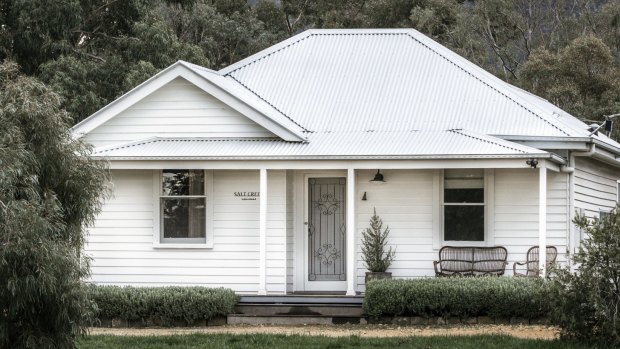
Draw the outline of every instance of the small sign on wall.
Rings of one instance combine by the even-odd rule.
[[[259,192],[234,192],[234,197],[242,198],[240,199],[242,200],[249,200],[256,201],[259,196]]]

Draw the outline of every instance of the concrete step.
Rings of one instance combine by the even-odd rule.
[[[321,325],[344,324],[366,324],[366,319],[362,317],[348,317],[326,316],[315,316],[293,315],[269,316],[260,316],[241,314],[230,314],[227,318],[227,323],[229,324],[242,325],[240,324],[249,325]]]
[[[361,305],[353,304],[315,304],[311,303],[307,304],[267,304],[245,303],[240,303],[235,306],[235,314],[262,316],[321,316],[344,317],[362,317],[363,313]]]
[[[239,303],[242,304],[246,303],[253,304],[334,304],[332,305],[341,304],[362,305],[364,298],[363,296],[346,296],[324,295],[283,295],[257,296],[251,295],[249,296],[241,296]]]

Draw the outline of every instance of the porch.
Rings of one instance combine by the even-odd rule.
[[[123,176],[151,173],[151,187],[160,185],[161,169],[172,168],[204,169],[207,174],[207,208],[213,212],[207,221],[207,246],[199,248],[192,246],[153,245],[148,252],[141,252],[140,257],[166,267],[162,272],[170,273],[169,277],[152,274],[148,280],[152,284],[177,283],[230,287],[240,294],[271,295],[289,295],[298,292],[338,291],[350,297],[363,293],[365,268],[360,256],[360,236],[375,208],[391,231],[389,244],[396,248],[396,258],[390,270],[395,278],[434,276],[432,261],[436,259],[440,246],[451,244],[490,246],[499,245],[507,247],[509,266],[506,274],[510,275],[513,261],[522,261],[528,248],[534,245],[554,245],[564,252],[568,243],[569,208],[567,198],[567,174],[560,172],[556,162],[540,159],[536,169],[525,163],[526,159],[473,159],[426,160],[290,161],[114,161],[112,167],[119,181],[118,188],[125,188]],[[328,274],[328,280],[312,280],[310,259],[317,254],[310,250],[308,237],[310,212],[309,181],[313,179],[340,179],[342,204],[346,209],[340,212],[342,222],[331,221],[332,226],[345,226],[340,269]],[[484,235],[481,240],[472,242],[443,241],[442,230],[444,171],[475,168],[484,174],[483,185]],[[139,271],[133,279],[98,277],[107,260],[95,256],[93,275],[95,281],[136,284],[144,273]],[[384,175],[385,184],[371,183],[378,170]],[[159,228],[154,226],[153,241],[159,238]],[[114,255],[117,260],[125,258],[121,252]],[[123,270],[127,275],[130,263],[125,263]],[[564,257],[562,252],[558,258],[561,263]],[[546,216],[547,220],[539,220],[538,216]]]

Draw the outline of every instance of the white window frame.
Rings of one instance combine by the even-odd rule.
[[[494,243],[494,224],[495,220],[494,213],[494,169],[484,169],[484,239],[481,241],[466,241],[444,240],[444,176],[444,169],[435,171],[434,188],[435,186],[434,194],[435,198],[434,221],[433,248],[437,250],[443,246],[492,246]]]
[[[152,202],[153,212],[153,248],[183,248],[187,249],[200,248],[213,248],[213,199],[213,170],[204,170],[204,183],[205,187],[204,194],[198,197],[205,197],[206,206],[205,219],[205,241],[195,241],[198,239],[187,238],[167,239],[164,242],[161,220],[161,198],[166,196],[162,196],[163,170],[153,170],[153,198]],[[177,240],[180,242],[173,242]]]

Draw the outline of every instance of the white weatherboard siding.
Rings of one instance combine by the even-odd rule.
[[[94,259],[92,265],[92,280],[100,284],[163,285],[201,285],[215,287],[229,287],[240,293],[255,293],[258,288],[259,266],[259,200],[242,200],[232,194],[237,191],[258,191],[258,171],[228,171],[214,171],[213,199],[208,202],[213,205],[214,247],[207,249],[153,249],[153,208],[153,180],[152,171],[113,171],[114,196],[105,203],[102,213],[91,230],[86,250]],[[386,183],[378,185],[369,183],[375,172],[370,170],[358,170],[356,178],[356,282],[359,290],[363,290],[365,269],[361,256],[361,231],[367,227],[374,208],[390,229],[390,244],[396,248],[396,258],[390,270],[395,278],[434,276],[432,261],[437,259],[438,250],[433,248],[434,227],[433,204],[433,177],[436,170],[384,170]],[[528,248],[538,244],[538,171],[530,169],[496,169],[494,177],[494,220],[495,232],[491,232],[494,245],[505,246],[509,251],[507,274],[511,274],[514,261],[523,261]],[[294,255],[294,218],[295,212],[294,171],[268,170],[267,255],[267,290],[270,295],[292,291],[295,259],[300,257]],[[565,261],[567,225],[567,174],[548,172],[547,244],[558,247],[560,263]],[[365,192],[367,201],[360,200]]]
[[[87,254],[93,257],[91,281],[101,284],[134,285],[141,286],[172,285],[199,285],[215,287],[229,287],[240,293],[255,293],[258,286],[258,248],[259,208],[258,201],[243,201],[232,194],[236,191],[258,191],[258,171],[214,171],[214,198],[208,202],[214,205],[214,247],[209,249],[153,249],[153,208],[152,196],[153,176],[151,171],[113,171],[114,196],[104,204],[102,212],[90,232],[86,249]],[[285,171],[269,171],[269,193],[267,251],[267,288],[269,292],[283,292],[284,287],[285,223]]]
[[[523,262],[526,258],[526,253],[529,248],[538,244],[538,170],[530,169],[497,169],[495,175],[495,244],[506,247],[508,251],[508,263],[506,274],[511,275],[514,262]],[[555,246],[558,251],[558,262],[562,263],[566,262],[566,249],[568,222],[568,203],[567,198],[568,174],[547,171],[547,246]]]
[[[363,289],[365,272],[367,271],[361,258],[361,241],[362,231],[368,227],[374,208],[382,219],[385,227],[390,226],[389,244],[395,247],[396,251],[395,260],[388,271],[392,272],[394,278],[402,278],[426,276],[434,276],[432,261],[437,259],[437,251],[433,249],[433,170],[414,171],[402,170],[388,170],[382,171],[385,177],[386,183],[380,184],[373,184],[369,182],[377,171],[358,170],[357,175],[357,233],[356,246],[357,260],[356,271],[358,290]],[[363,193],[366,192],[367,200],[362,202]]]
[[[356,196],[358,212],[357,217],[357,284],[363,289],[365,271],[367,271],[361,258],[361,232],[368,227],[374,208],[390,231],[389,244],[397,249],[395,259],[389,270],[395,278],[406,278],[426,276],[434,276],[432,261],[438,259],[438,249],[433,249],[433,235],[441,233],[433,230],[433,220],[441,217],[433,218],[433,170],[418,171],[396,170],[381,171],[385,175],[386,183],[378,185],[368,182],[374,175],[375,171],[358,171],[357,192]],[[506,268],[506,274],[511,276],[513,263],[517,261],[524,261],[529,248],[538,244],[538,171],[530,169],[496,169],[494,176],[494,232],[489,232],[494,245],[505,246],[508,251],[508,264]],[[556,246],[559,254],[558,262],[565,262],[567,227],[567,174],[548,172],[547,244]],[[360,200],[365,191],[367,195],[367,201]]]
[[[87,134],[84,139],[97,147],[118,144],[157,136],[162,137],[275,137],[275,135],[182,78],[177,78]]]
[[[587,216],[592,217],[599,217],[599,210],[608,211],[612,209],[616,206],[617,198],[617,187],[620,176],[620,171],[616,168],[610,166],[598,161],[586,158],[577,157],[575,166],[574,181],[575,200],[574,205],[576,210],[582,209]]]

